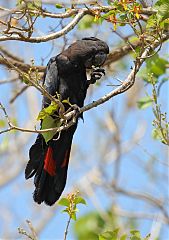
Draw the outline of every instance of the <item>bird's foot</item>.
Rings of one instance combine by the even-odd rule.
[[[80,114],[80,108],[77,104],[73,104],[71,107],[72,110],[74,110],[74,113],[72,117],[73,122],[76,122],[77,120],[77,118]]]
[[[78,114],[79,116],[80,114],[80,107],[76,104],[75,104],[71,105],[71,106],[66,112],[66,114],[70,112],[74,111],[71,115],[71,120],[72,118],[73,122],[76,122]]]
[[[76,111],[76,113],[80,113],[80,108],[77,104],[73,104],[72,106],[71,104],[71,109]]]
[[[89,81],[89,84],[93,84],[98,80],[104,75],[105,75],[105,70],[102,68],[94,68],[91,74],[91,77]]]

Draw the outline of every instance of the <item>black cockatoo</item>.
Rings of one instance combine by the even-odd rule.
[[[54,96],[59,93],[60,100],[69,99],[70,103],[76,105],[81,108],[84,105],[87,89],[89,85],[94,83],[101,77],[104,70],[99,67],[104,63],[109,52],[109,47],[105,42],[93,37],[78,40],[61,53],[55,57],[51,58],[47,66],[44,76],[44,86],[48,92],[48,93]],[[66,182],[70,151],[71,151],[72,138],[77,127],[77,120],[75,124],[66,130],[62,131],[58,138],[58,134],[46,143],[43,135],[39,134],[35,142],[30,149],[29,154],[30,159],[25,170],[25,178],[28,179],[35,175],[34,179],[35,189],[33,197],[35,202],[39,204],[44,202],[48,205],[53,205],[60,197],[64,189]],[[45,95],[43,98],[43,108],[49,106],[51,102]],[[86,69],[93,69],[90,80],[87,80]],[[71,107],[65,103],[65,108],[66,110]],[[51,117],[55,118],[56,114]]]

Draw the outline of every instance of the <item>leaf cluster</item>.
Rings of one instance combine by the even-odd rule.
[[[62,198],[58,203],[59,205],[67,207],[62,211],[65,212],[69,215],[70,220],[71,219],[76,220],[76,214],[78,211],[77,205],[80,204],[85,204],[86,206],[86,202],[83,197],[78,196],[78,192],[73,193],[69,194],[66,198]]]
[[[135,24],[140,17],[140,11],[142,7],[141,4],[140,4],[135,1],[130,1],[126,0],[120,1],[115,0],[117,1],[108,1],[108,3],[112,8],[112,9],[105,13],[101,13],[101,11],[97,10],[96,11],[92,11],[93,16],[88,15],[83,18],[78,25],[80,30],[86,29],[92,27],[93,24],[102,24],[104,20],[113,24],[114,30],[116,30],[118,26],[124,26],[127,24],[129,24],[135,22]]]
[[[60,107],[59,103],[57,103],[53,101],[51,101],[50,105],[44,108],[40,111],[38,115],[37,120],[43,120],[41,125],[41,129],[43,130],[47,129],[60,127],[62,123],[61,122],[61,118],[59,114],[59,111]],[[54,131],[51,131],[43,133],[42,134],[46,142],[46,143],[53,138],[53,137],[56,133],[56,130],[52,130]],[[57,94],[58,100],[63,104],[67,104],[71,106],[71,104],[68,99],[61,101],[59,94]]]
[[[145,237],[141,237],[141,235],[139,231],[137,230],[132,230],[131,229],[130,234],[124,234],[120,236],[120,229],[118,228],[113,231],[107,231],[103,233],[100,235],[99,236],[99,240],[149,240],[150,238],[150,234],[149,234]]]
[[[155,30],[153,29],[158,29],[159,31],[159,28],[164,30],[168,28],[169,24],[169,2],[166,0],[158,0],[155,4],[153,8],[153,10],[156,10],[157,12],[150,16],[147,22],[146,28],[150,30],[150,29]]]

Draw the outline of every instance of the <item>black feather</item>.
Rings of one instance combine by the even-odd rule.
[[[75,104],[81,107],[83,106],[88,86],[93,81],[88,81],[86,75],[86,67],[91,67],[96,64],[99,66],[105,61],[105,57],[108,53],[109,49],[106,43],[96,38],[90,37],[77,41],[60,54],[55,57],[51,58],[47,66],[44,76],[44,86],[48,92],[53,96],[60,95],[61,100],[68,99],[68,97],[71,104]],[[30,149],[29,154],[30,159],[25,170],[25,178],[28,179],[35,175],[34,179],[35,189],[33,197],[35,201],[39,204],[43,202],[50,206],[58,200],[64,189],[66,183],[69,158],[73,136],[77,126],[77,122],[67,130],[61,132],[59,139],[58,138],[58,134],[53,137],[47,144],[42,135],[39,134],[35,142]],[[46,107],[50,104],[50,100],[44,95],[42,107]],[[67,110],[70,106],[65,103],[65,109]],[[55,114],[51,117],[55,118]]]

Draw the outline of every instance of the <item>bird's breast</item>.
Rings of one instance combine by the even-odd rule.
[[[81,79],[73,77],[68,77],[66,78],[61,78],[60,80],[59,93],[61,97],[62,100],[69,99],[70,103],[72,104],[76,104],[80,107],[82,107],[84,103],[84,100],[86,96],[86,80],[85,78]]]

